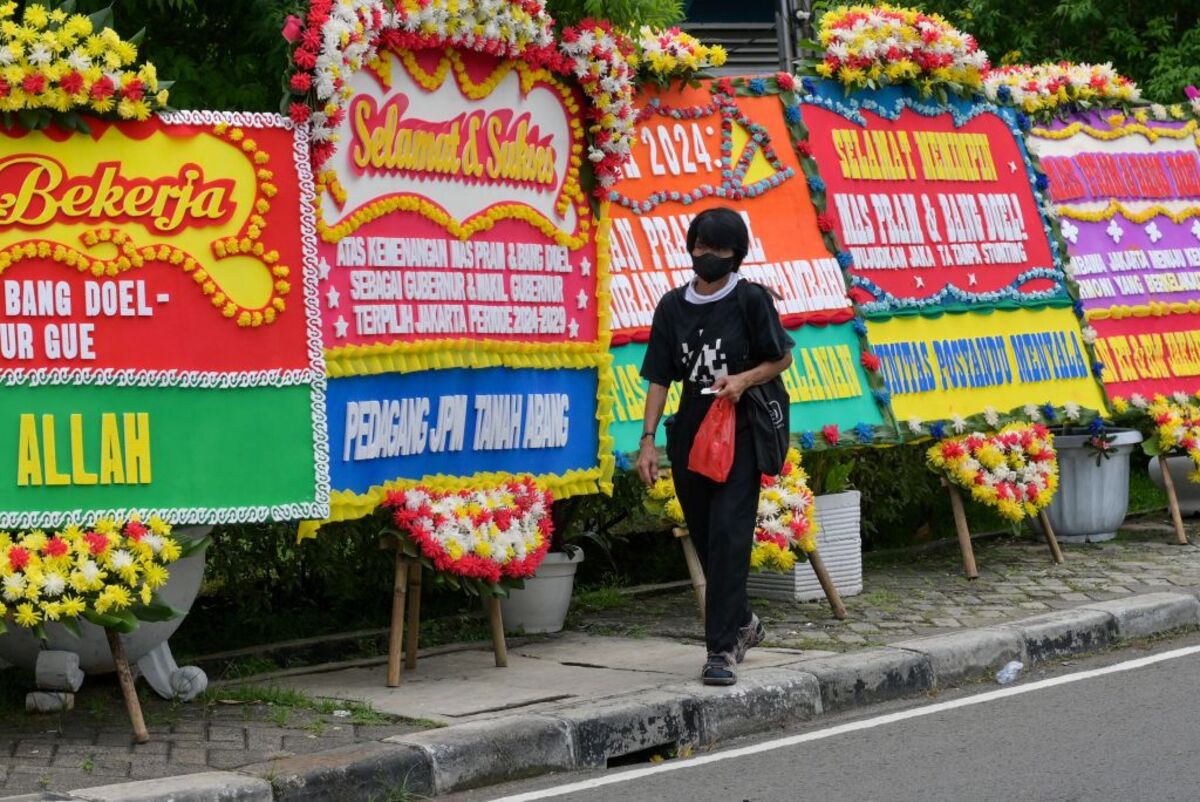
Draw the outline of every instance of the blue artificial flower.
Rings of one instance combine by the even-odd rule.
[[[936,440],[944,439],[945,435],[945,424],[940,421],[929,423],[929,429],[931,437]]]
[[[1082,301],[1076,300],[1073,304],[1072,308],[1076,317],[1082,319],[1085,315],[1085,310]]]
[[[872,391],[875,398],[880,405],[887,406],[890,401],[890,392],[886,389],[879,389]]]
[[[1052,403],[1047,402],[1047,403],[1043,405],[1041,410],[1043,415],[1048,422],[1054,422],[1057,418],[1056,409]]]
[[[1103,434],[1106,427],[1106,423],[1101,417],[1097,416],[1089,423],[1088,430],[1091,435],[1095,436],[1099,436]]]
[[[767,87],[765,80],[761,78],[754,78],[747,82],[748,89],[755,94],[760,95],[765,94]]]
[[[790,124],[798,124],[801,120],[801,112],[798,105],[790,105],[785,107],[785,119]]]
[[[1023,131],[1027,131],[1030,127],[1030,120],[1028,116],[1018,111],[1016,117],[1019,128]]]
[[[1049,186],[1049,182],[1046,174],[1038,173],[1035,179],[1035,185],[1038,191],[1045,192]]]
[[[860,422],[853,429],[855,435],[860,442],[865,444],[873,441],[875,431],[872,425],[864,422]]]
[[[1010,101],[1012,97],[1010,87],[1002,85],[997,89],[997,99],[1001,102],[1006,103]]]
[[[1098,361],[1093,364],[1092,368],[1094,376],[1098,379],[1102,380],[1105,367],[1103,363]]]
[[[811,94],[815,93],[816,89],[814,82],[808,77],[804,77],[801,82],[803,88],[806,93]]]
[[[824,192],[826,187],[824,181],[818,176],[808,176],[808,185],[811,191],[816,192]]]
[[[800,441],[801,447],[805,450],[811,450],[815,444],[815,438],[812,432],[805,432],[800,435]]]
[[[853,323],[853,328],[856,334],[860,336],[866,336],[867,332],[867,328],[865,323],[862,318],[855,317]]]
[[[614,461],[616,470],[621,471],[631,470],[632,464],[625,453],[619,450],[614,450]]]
[[[840,251],[835,255],[841,269],[849,269],[853,264],[853,256],[847,251]]]

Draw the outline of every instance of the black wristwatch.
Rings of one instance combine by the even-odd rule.
[[[653,439],[655,436],[655,431],[644,431],[639,441],[643,440],[648,437]]]

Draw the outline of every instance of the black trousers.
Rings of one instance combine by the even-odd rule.
[[[682,508],[689,532],[704,569],[707,584],[705,619],[708,652],[730,652],[734,650],[738,629],[749,622],[751,614],[746,585],[755,530],[761,476],[757,464],[752,430],[742,419],[739,424],[735,439],[735,459],[726,482],[717,483],[686,468],[686,451],[680,464],[672,464],[674,487]]]

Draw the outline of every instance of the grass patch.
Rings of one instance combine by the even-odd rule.
[[[1152,482],[1148,474],[1142,471],[1132,470],[1130,477],[1129,504],[1129,512],[1140,512],[1156,510],[1161,510],[1167,506],[1167,498],[1165,492]]]
[[[273,686],[246,685],[207,691],[201,698],[207,704],[230,702],[265,705],[273,708],[268,718],[279,727],[287,726],[292,711],[302,710],[324,715],[333,715],[335,711],[348,711],[350,715],[345,719],[351,724],[369,726],[384,726],[401,721],[426,728],[440,725],[424,720],[412,720],[381,713],[368,704],[361,702],[316,698],[299,691]]]
[[[611,585],[577,593],[572,600],[572,613],[594,613],[618,609],[628,606],[632,603],[632,597],[628,594],[622,593],[619,587]]]

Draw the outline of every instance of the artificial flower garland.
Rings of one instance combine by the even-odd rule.
[[[548,551],[552,532],[550,510],[553,499],[549,492],[539,487],[530,476],[503,482],[484,489],[462,490],[441,490],[425,486],[390,492],[384,502],[402,536],[412,543],[436,570],[458,577],[477,580],[494,585],[505,579],[522,579],[533,575]]]
[[[171,527],[156,517],[144,524],[135,517],[123,523],[103,518],[87,529],[72,524],[51,535],[39,530],[13,534],[0,532],[0,633],[4,633],[6,617],[18,626],[39,632],[46,622],[59,622],[78,635],[78,619],[130,632],[140,620],[161,620],[174,612],[156,602],[156,591],[165,585],[170,575],[166,566],[185,555],[185,547],[171,535]],[[198,544],[188,544],[188,553]]]
[[[76,118],[57,116],[78,112],[113,116],[125,120],[145,120],[168,105],[168,90],[159,84],[155,66],[148,62],[137,67],[138,49],[134,42],[122,39],[110,26],[97,30],[93,19],[111,18],[110,11],[92,17],[71,13],[65,8],[50,10],[40,3],[27,4],[18,22],[15,2],[0,4],[0,112],[34,112],[32,117],[22,117],[21,124],[27,127],[43,127],[55,118],[72,127],[86,126]]]
[[[1006,518],[1017,524],[1027,517],[1033,517],[1050,504],[1058,485],[1058,468],[1053,436],[1045,426],[1038,424],[1012,423],[993,435],[975,434],[945,439],[928,449],[927,460],[930,467],[949,481],[968,491],[975,500],[997,509]]]
[[[990,70],[984,78],[983,89],[989,100],[1006,105],[1013,105],[1028,114],[1047,116],[1068,108],[1088,108],[1096,106],[1126,105],[1140,101],[1140,91],[1133,81],[1117,73],[1110,63],[1095,64],[1064,62],[1033,65],[1011,65]]]
[[[823,59],[815,65],[816,74],[826,78],[836,78],[849,90],[908,83],[916,84],[926,95],[935,87],[946,87],[959,92],[979,90],[983,84],[983,76],[989,67],[987,53],[980,49],[974,37],[955,28],[939,15],[928,15],[911,8],[882,3],[877,5],[841,6],[826,13],[820,18],[818,40],[825,51]]]
[[[1200,407],[1189,397],[1180,392],[1172,401],[1161,395],[1155,397],[1152,404],[1145,408],[1155,427],[1153,439],[1148,450],[1163,455],[1183,454],[1190,458],[1195,468],[1189,475],[1189,481],[1200,483]]]
[[[800,452],[792,448],[780,474],[775,477],[762,476],[756,522],[755,539],[750,558],[751,571],[788,572],[794,568],[797,558],[806,559],[806,555],[816,549],[815,499],[807,484],[808,476],[800,466]],[[686,526],[681,505],[675,493],[673,483],[668,471],[647,491],[646,508],[675,526]]]
[[[553,22],[538,0],[402,0],[394,5],[383,0],[312,0],[305,18],[289,17],[282,34],[294,47],[285,103],[292,119],[311,127],[314,163],[319,168],[336,150],[337,128],[343,121],[351,91],[348,78],[376,59],[380,49],[409,50],[449,47],[481,53],[504,59],[518,59],[536,68],[544,68],[578,79],[589,102],[591,142],[587,158],[592,162],[600,191],[611,185],[630,156],[634,121],[631,42],[613,32],[608,23],[588,19],[564,31],[558,48],[554,45]]]
[[[705,45],[696,38],[675,27],[660,30],[643,25],[639,30],[635,42],[636,47],[633,62],[641,78],[655,81],[664,86],[676,79],[687,81],[694,75],[708,68],[721,67],[726,63],[728,55],[724,48],[718,45]]]

